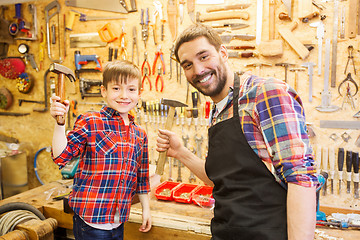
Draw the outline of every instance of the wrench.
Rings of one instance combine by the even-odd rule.
[[[197,156],[201,159],[202,155],[201,157],[201,147],[203,140],[203,136],[197,137],[199,136],[195,135],[195,142],[197,147],[196,152]],[[195,179],[195,177],[192,172],[189,179],[189,181],[192,176],[193,176],[194,181]]]
[[[170,157],[168,158],[169,166],[169,176],[168,181],[173,181],[172,174],[172,158]]]

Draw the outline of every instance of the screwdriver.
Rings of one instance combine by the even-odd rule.
[[[330,173],[330,178],[331,190],[331,194],[333,194],[334,190],[333,186],[335,171],[335,150],[334,148],[330,148],[329,151],[329,157]]]
[[[352,163],[352,151],[346,151],[346,163],[347,179],[347,193],[350,193],[351,175]]]
[[[357,199],[359,198],[359,153],[357,152],[353,152],[352,158],[352,162],[354,170],[354,178],[353,176],[354,184],[354,198]]]
[[[322,163],[323,169],[322,167],[323,172],[326,172],[324,173],[328,174],[328,153],[329,149],[326,147],[323,148],[322,157]],[[327,181],[325,181],[323,189],[323,196],[326,196],[327,190]]]
[[[343,171],[344,157],[344,150],[343,148],[339,148],[338,151],[338,170],[339,186],[339,196],[341,193],[341,185],[343,172],[342,169]]]

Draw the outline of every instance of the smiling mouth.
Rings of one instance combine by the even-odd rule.
[[[208,81],[211,77],[213,74],[212,72],[208,73],[207,73],[201,76],[197,77],[197,81],[200,83],[204,83]]]

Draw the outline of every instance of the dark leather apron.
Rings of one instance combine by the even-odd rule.
[[[243,133],[239,118],[238,109],[239,87],[239,77],[235,74],[233,106],[234,117],[218,123],[209,128],[209,149],[205,167],[207,175],[214,183],[213,196],[215,200],[214,217],[211,223],[212,240],[228,240],[232,239],[237,240],[283,240],[287,239],[286,195],[286,190],[277,183],[274,177],[259,157],[249,145]]]

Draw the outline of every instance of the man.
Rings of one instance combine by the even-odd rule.
[[[178,159],[207,184],[214,186],[213,195],[215,199],[214,217],[211,223],[212,240],[228,239],[265,240],[298,239],[305,240],[314,238],[316,205],[316,187],[318,183],[306,129],[304,111],[300,98],[294,90],[285,83],[274,79],[265,79],[245,73],[240,79],[229,67],[227,50],[221,43],[221,39],[214,30],[199,24],[188,27],[178,38],[175,45],[175,55],[184,70],[188,82],[205,95],[209,96],[217,107],[212,113],[209,131],[209,144],[208,155],[205,162],[197,157],[184,147],[178,137],[171,131],[159,130],[157,142],[157,151],[168,150],[167,155]]]

